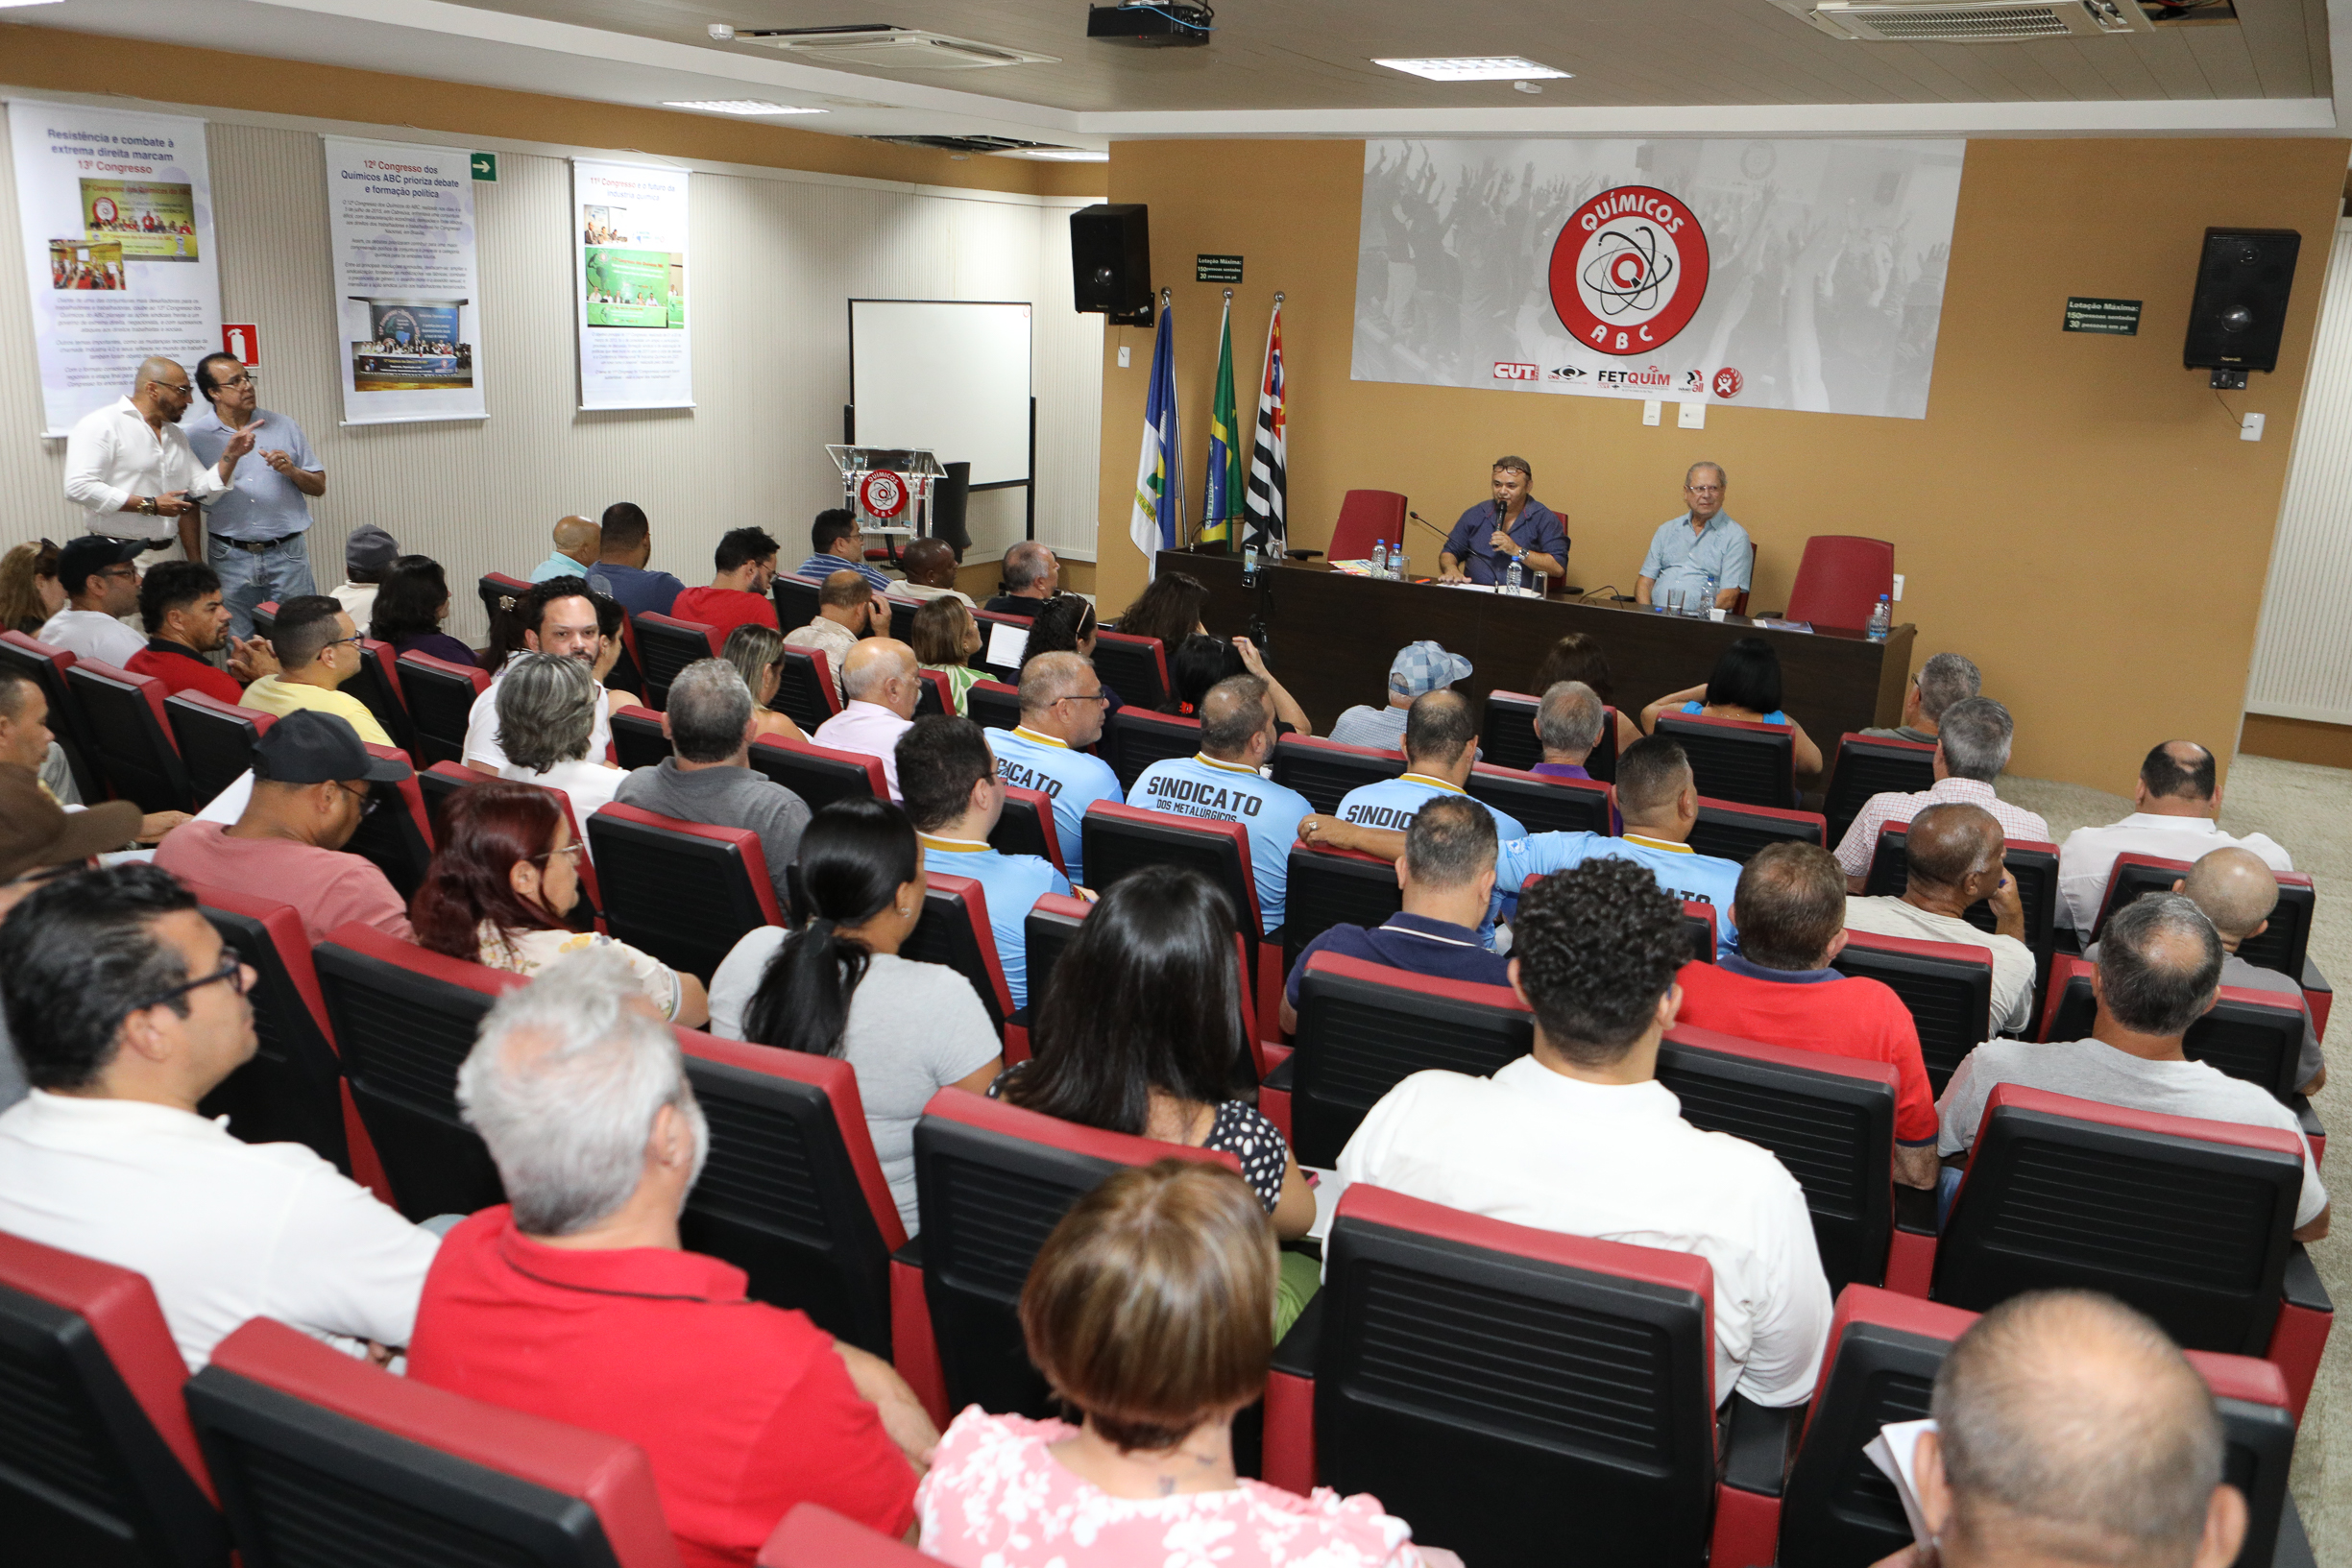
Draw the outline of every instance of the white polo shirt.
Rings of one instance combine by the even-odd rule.
[[[94,611],[81,611],[69,607],[59,610],[41,627],[36,637],[38,641],[72,652],[78,659],[92,659],[120,667],[146,648],[148,640],[118,618]]]
[[[1701,1131],[1681,1118],[1678,1098],[1661,1083],[1601,1086],[1556,1073],[1530,1055],[1483,1079],[1440,1070],[1420,1072],[1403,1080],[1375,1106],[1339,1157],[1340,1175],[1500,1220],[1567,1234],[1701,1255],[1713,1268],[1716,1403],[1738,1391],[1758,1404],[1786,1408],[1810,1398],[1833,1313],[1803,1191],[1772,1153],[1728,1134]]]
[[[405,1346],[438,1239],[404,1219],[303,1145],[244,1145],[219,1123],[165,1105],[56,1095],[35,1090],[0,1116],[0,1230],[139,1272],[148,1279],[189,1371],[202,1369],[216,1342],[255,1316],[272,1316],[357,1354],[362,1339]]]
[[[2239,838],[2222,832],[2215,819],[2136,811],[2108,826],[2085,826],[2069,834],[2060,851],[2056,922],[2087,936],[2096,921],[2114,862],[2124,853],[2194,862],[2215,849],[2239,846],[2253,852],[2276,872],[2292,871],[2291,857],[2281,846],[2261,832]]]
[[[85,416],[68,434],[64,483],[64,497],[85,511],[88,532],[166,542],[178,539],[178,519],[120,511],[125,500],[183,491],[189,500],[202,501],[226,494],[231,487],[194,454],[185,432],[178,424],[165,422],[158,431],[152,426],[128,396]]]

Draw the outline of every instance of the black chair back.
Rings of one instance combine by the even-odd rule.
[[[888,799],[879,760],[861,753],[853,753],[794,741],[779,736],[762,736],[749,750],[751,767],[800,797],[812,812],[837,800],[851,796]]]
[[[614,712],[611,717],[613,740],[618,761],[622,768],[632,770],[644,767],[656,767],[673,753],[658,715],[651,710],[632,705]]]
[[[228,1116],[230,1132],[245,1143],[293,1142],[307,1146],[350,1177],[353,1170],[342,1099],[343,1067],[324,1017],[325,1004],[309,943],[298,912],[292,906],[226,889],[195,887],[205,914],[228,947],[255,971],[256,980],[248,993],[257,1043],[255,1053],[203,1098],[198,1113],[208,1119]]]
[[[1883,1425],[1928,1417],[1934,1378],[1951,1344],[1974,1318],[1974,1315],[1884,1291],[1865,1290],[1843,1293],[1829,1362],[1807,1417],[1802,1443],[1788,1473],[1782,1499],[1778,1568],[1862,1568],[1911,1544],[1913,1534],[1896,1487],[1863,1451]]]
[[[1407,765],[1399,754],[1348,745],[1315,736],[1285,735],[1277,739],[1272,761],[1273,781],[1304,795],[1319,812],[1337,812],[1341,800],[1354,789],[1400,776]]]
[[[1487,693],[1479,745],[1483,763],[1518,770],[1530,769],[1542,760],[1542,746],[1534,727],[1541,695],[1496,689]]]
[[[1465,787],[1468,795],[1514,817],[1532,833],[1550,832],[1587,832],[1606,835],[1612,832],[1612,809],[1609,785],[1593,781],[1556,779],[1482,764],[1475,766]]]
[[[1921,793],[1932,788],[1934,745],[1845,733],[1840,738],[1824,791],[1823,813],[1828,822],[1831,845],[1842,842],[1843,835],[1871,797],[1884,793]]]
[[[1938,1097],[1961,1059],[1977,1045],[1990,1039],[1991,961],[1984,950],[1849,931],[1847,944],[1831,964],[1842,974],[1878,979],[1894,989],[1913,1017],[1931,1088]]]
[[[761,925],[783,924],[758,837],[748,830],[716,828],[675,820],[616,803],[597,809],[585,824],[606,906],[610,934],[707,981],[742,935]]]
[[[190,780],[171,736],[163,711],[164,690],[160,682],[85,659],[65,671],[65,681],[93,738],[97,760],[117,795],[135,801],[143,812],[192,811],[195,806]]]
[[[1004,808],[998,824],[987,839],[992,848],[1003,854],[1028,855],[1046,859],[1066,873],[1051,799],[1041,791],[1007,785]]]
[[[821,582],[791,574],[779,574],[773,581],[771,591],[777,610],[780,627],[788,633],[809,624],[817,618],[820,612],[822,586]],[[905,639],[894,628],[892,636]]]
[[[1759,848],[1785,839],[1827,847],[1826,827],[1822,814],[1806,811],[1744,805],[1736,802],[1702,798],[1689,842],[1696,852],[1745,863]]]
[[[64,750],[79,793],[85,804],[95,804],[109,798],[106,782],[97,762],[95,743],[85,719],[67,686],[63,672],[74,661],[72,655],[17,631],[0,632],[0,661],[35,682],[42,689],[48,708],[47,724]]]
[[[1334,926],[1352,925],[1370,928],[1380,926],[1401,909],[1401,891],[1392,863],[1355,853],[1317,849],[1303,844],[1294,844],[1289,855],[1283,932],[1285,974],[1295,967],[1299,953],[1310,941]]]
[[[1021,711],[1017,688],[999,680],[984,679],[973,683],[967,689],[965,697],[965,715],[981,727],[1010,731],[1021,723]]]
[[[643,693],[647,707],[665,712],[669,685],[676,675],[692,663],[716,656],[717,648],[710,627],[657,614],[643,612],[632,617],[637,645],[643,662]]]
[[[1109,715],[1098,753],[1110,762],[1124,791],[1132,791],[1136,777],[1154,761],[1191,757],[1200,751],[1200,721],[1176,715],[1139,712],[1129,705]]]
[[[2304,873],[2278,873],[2279,899],[2263,932],[2242,943],[2238,954],[2250,963],[2289,976],[2300,984],[2310,984],[2307,960],[2308,946],[2316,911],[2316,893],[2312,879]]]
[[[1099,630],[1093,661],[1101,679],[1126,702],[1155,710],[1168,699],[1170,685],[1164,647],[1159,639]]]
[[[1659,716],[1655,733],[1669,736],[1682,745],[1690,762],[1698,791],[1705,798],[1784,808],[1797,805],[1793,770],[1793,732],[1782,726],[1707,718],[1699,715],[1665,713]]]
[[[376,782],[369,786],[375,803],[343,848],[377,866],[403,901],[412,898],[423,882],[432,858],[433,841],[421,785],[414,777],[398,783]],[[394,755],[389,749],[371,745],[371,753],[380,756]]]
[[[476,671],[412,651],[400,656],[396,662],[420,748],[413,755],[422,766],[441,761],[461,761],[473,707],[484,688],[476,685]]]
[[[190,782],[191,795],[202,807],[252,769],[254,747],[273,717],[259,711],[229,706],[194,690],[182,690],[164,699],[165,715]]]
[[[400,685],[396,667],[397,656],[390,644],[370,639],[360,643],[360,669],[338,689],[361,702],[388,735],[393,745],[414,756],[417,751],[417,732]]]
[[[1053,972],[1092,906],[1083,900],[1051,893],[1039,899],[1025,919],[1026,976],[1031,1004],[1025,1011],[1032,1011],[1043,997]]]
[[[806,735],[813,732],[841,710],[828,658],[821,649],[787,646],[780,651],[779,685],[772,706],[793,719]]]

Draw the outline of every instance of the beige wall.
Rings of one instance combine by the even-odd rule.
[[[2147,746],[2173,735],[2234,750],[2251,645],[2348,147],[2341,140],[2146,140],[1972,141],[1960,199],[1928,415],[1920,422],[1710,406],[1705,431],[1641,426],[1638,401],[1353,382],[1348,374],[1363,149],[1361,142],[1128,142],[1114,146],[1108,200],[1150,205],[1155,282],[1175,286],[1189,484],[1199,494],[1221,286],[1190,282],[1196,253],[1244,253],[1247,278],[1234,302],[1244,427],[1273,293],[1284,290],[1292,541],[1322,544],[1346,488],[1398,490],[1441,527],[1483,495],[1492,456],[1520,451],[1537,466],[1536,494],[1569,519],[1572,582],[1631,586],[1651,531],[1682,509],[1678,481],[1691,460],[1719,459],[1732,474],[1730,509],[1759,542],[1757,609],[1783,603],[1807,535],[1853,532],[1893,541],[1921,650],[1965,651],[2021,721],[2013,771],[2124,790]],[[2202,229],[2220,225],[2297,229],[2306,237],[2279,369],[2227,402],[2269,417],[2262,443],[2243,443],[2200,373],[2178,363]],[[1100,594],[1109,610],[1128,602],[1144,576],[1126,533],[1152,346],[1149,330],[1112,327],[1104,343]],[[2130,339],[2060,332],[2068,295],[2144,299],[2142,334]],[[1415,529],[1415,562],[1434,567],[1438,539]]]

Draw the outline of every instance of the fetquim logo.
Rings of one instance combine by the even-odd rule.
[[[1597,195],[1570,215],[1554,245],[1549,267],[1549,290],[1557,314],[1572,335],[1588,348],[1613,355],[1645,355],[1670,341],[1690,323],[1704,298],[1709,275],[1709,254],[1704,230],[1695,215],[1678,197],[1649,186],[1625,186]]]

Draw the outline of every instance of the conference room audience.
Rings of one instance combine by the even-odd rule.
[[[1170,654],[1187,638],[1206,631],[1203,617],[1210,599],[1209,591],[1201,581],[1186,571],[1170,571],[1157,574],[1136,596],[1113,624],[1124,635],[1157,638]]]
[[[374,602],[384,574],[402,553],[395,537],[374,524],[363,524],[347,535],[345,580],[327,592],[353,619],[355,625],[372,621]]]
[[[583,579],[574,577],[541,582],[520,595],[507,622],[518,646],[498,653],[488,688],[476,697],[471,709],[461,755],[465,765],[497,777],[508,760],[498,740],[497,691],[516,657],[522,653],[551,654],[575,660],[587,666],[599,688],[588,755],[594,759],[605,756],[611,740],[609,694],[602,694],[602,683],[619,658],[620,645],[602,631],[602,612]]]
[[[939,594],[914,613],[909,636],[921,670],[945,675],[953,712],[960,716],[967,712],[967,695],[972,685],[986,677],[986,672],[967,663],[982,649],[982,635],[965,600]]]
[[[866,561],[864,537],[859,519],[847,509],[834,508],[818,512],[811,530],[812,553],[795,571],[795,575],[820,581],[835,571],[848,568],[860,574],[877,593],[886,591],[894,585],[886,574]]]
[[[1423,693],[1410,704],[1402,744],[1407,769],[1395,778],[1381,780],[1353,788],[1340,800],[1336,814],[1348,823],[1402,832],[1424,803],[1440,797],[1472,798],[1464,793],[1476,762],[1477,718],[1468,700],[1456,691],[1440,688]],[[1515,817],[1484,802],[1474,802],[1491,814],[1499,839],[1514,840],[1527,836],[1526,828]]]
[[[2000,824],[1981,807],[1956,802],[1928,807],[1912,817],[1907,831],[1906,883],[1901,895],[1851,896],[1843,911],[1846,929],[1879,935],[1980,948],[1989,953],[1993,966],[1990,1004],[1991,1026],[1996,1034],[2022,1037],[2030,1029],[2038,969],[2036,957],[2026,943],[2024,910],[2016,880],[2003,864],[2006,842]],[[1963,918],[1965,910],[1984,901],[1996,923],[1992,932],[1983,931]]]
[[[1344,1497],[1321,1486],[1304,1499],[1236,1472],[1231,1426],[1235,1415],[1260,1398],[1271,1364],[1278,1246],[1250,1191],[1228,1171],[1199,1163],[1169,1160],[1114,1171],[1065,1214],[1037,1253],[1020,1298],[1019,1315],[1028,1354],[1078,1424],[967,1409],[951,1424],[915,1496],[923,1553],[961,1568],[1112,1568],[1214,1560],[1224,1568],[1461,1568],[1454,1554],[1414,1545],[1407,1523],[1387,1515],[1370,1493]]]
[[[1893,727],[1870,727],[1857,732],[1865,737],[1898,739],[1918,743],[1932,743],[1938,738],[1940,716],[1957,702],[1980,695],[1981,676],[1976,664],[1960,654],[1946,652],[1931,656],[1911,677],[1904,695],[1901,723]]]
[[[1660,1039],[1678,1017],[1677,972],[1688,951],[1677,905],[1638,863],[1603,856],[1548,878],[1521,900],[1511,965],[1512,984],[1534,1014],[1534,1050],[1484,1078],[1432,1070],[1410,1074],[1373,1107],[1339,1157],[1341,1176],[1519,1225],[1697,1253],[1713,1269],[1714,1394],[1719,1404],[1736,1393],[1765,1407],[1798,1406],[1811,1395],[1832,1315],[1803,1189],[1769,1151],[1724,1133],[1701,1132],[1681,1117],[1678,1099],[1654,1077]]]
[[[1920,1435],[1912,1458],[1912,1491],[1934,1548],[1906,1547],[1874,1568],[2047,1568],[2055,1563],[2131,1564],[2138,1568],[2225,1568],[2238,1559],[2247,1527],[2247,1501],[2225,1477],[2225,1438],[2209,1387],[2158,1325],[2121,1302],[2093,1292],[2048,1291],[2015,1295],[1985,1313],[1953,1344],[1937,1370],[1929,1408],[1934,1425]]]
[[[2294,870],[2289,852],[2262,832],[2235,836],[2222,831],[2217,821],[2222,798],[2215,758],[2208,749],[2193,741],[2167,741],[2151,749],[2143,761],[2134,792],[2135,811],[2109,825],[2077,828],[2060,848],[2057,922],[2086,935],[2096,926],[2114,861],[2125,853],[2192,861],[2219,848],[2243,846],[2277,873]]]
[[[137,610],[140,574],[135,563],[146,547],[143,542],[85,534],[64,543],[60,552],[57,573],[66,600],[39,628],[36,640],[74,654],[80,660],[93,660],[123,667],[144,648],[144,641],[119,618]]]
[[[837,698],[841,693],[843,665],[860,639],[884,635],[889,624],[886,601],[857,572],[841,570],[825,577],[820,591],[818,614],[807,624],[784,635],[785,645],[812,649],[825,654]]]
[[[255,1316],[278,1318],[352,1353],[377,1357],[408,1341],[436,1242],[300,1143],[244,1144],[197,1106],[258,1049],[248,992],[257,981],[200,910],[196,895],[160,867],[133,863],[58,878],[25,896],[0,924],[0,977],[9,1033],[31,1092],[0,1115],[0,1231],[130,1269],[146,1277],[187,1370],[201,1370],[218,1341]]]
[[[1750,1040],[1889,1065],[1897,1071],[1893,1180],[1912,1188],[1932,1189],[1936,1184],[1937,1115],[1915,1024],[1906,1004],[1890,987],[1873,978],[1844,976],[1831,967],[1847,941],[1847,895],[1835,860],[1816,845],[1781,840],[1760,848],[1742,869],[1734,900],[1741,950],[1713,962],[1687,961],[1679,973],[1683,998],[1678,1023]]]
[[[1284,1240],[1303,1237],[1315,1218],[1315,1197],[1279,1130],[1249,1101],[1255,1078],[1244,1020],[1249,978],[1242,970],[1233,908],[1223,891],[1196,870],[1156,864],[1131,873],[1105,891],[1054,967],[1031,1027],[1031,1059],[1009,1069],[990,1093],[1016,1106],[1103,1130],[1230,1153]],[[1321,1283],[1317,1261],[1300,1254],[1285,1259],[1276,1290],[1276,1337],[1293,1321]]]
[[[1589,687],[1580,682],[1563,681],[1543,690],[1533,724],[1541,751],[1541,760],[1529,770],[1540,777],[1589,781],[1592,775],[1585,765],[1605,733],[1611,715],[1601,697]]]
[[[1862,892],[1881,827],[1908,821],[1932,805],[1968,803],[1994,816],[2008,840],[2046,843],[2051,836],[2041,815],[1998,798],[1993,783],[2007,765],[2014,736],[2014,721],[2005,707],[1994,699],[1974,696],[1954,703],[1941,714],[1932,763],[1933,783],[1928,791],[1876,793],[1865,802],[1834,851],[1854,893]]]
[[[802,837],[797,864],[806,924],[791,928],[762,926],[743,935],[714,973],[710,993],[712,1034],[843,1060],[852,1068],[877,1159],[909,1237],[920,1229],[912,1143],[913,1127],[935,1092],[948,1086],[983,1094],[1003,1069],[1002,1046],[969,981],[954,968],[904,958],[900,951],[923,916],[926,881],[917,836],[903,808],[865,796],[848,796],[818,809]]]
[[[61,548],[45,539],[36,543],[14,545],[0,555],[0,631],[12,630],[36,638],[43,624],[66,604],[66,594],[57,573]]]
[[[1328,953],[1440,978],[1493,985],[1508,984],[1508,960],[1489,951],[1478,930],[1488,919],[1494,882],[1497,841],[1493,815],[1467,797],[1434,796],[1412,815],[1395,871],[1402,909],[1378,928],[1335,924],[1306,943],[1290,968],[1279,1019],[1285,1034],[1296,1032],[1301,981],[1307,963],[1316,953]]]
[[[891,585],[891,591],[909,598],[927,601],[941,597],[952,598],[968,609],[975,608],[974,601],[956,587],[958,565],[955,548],[942,539],[927,536],[911,540],[899,553],[899,563],[905,580]]]
[[[930,1451],[937,1435],[904,1381],[878,1357],[833,1339],[800,1314],[748,1299],[743,1270],[683,1248],[678,1220],[711,1141],[672,1031],[643,1012],[632,977],[607,953],[582,953],[558,966],[541,982],[507,993],[490,1011],[457,1077],[457,1102],[496,1162],[508,1201],[477,1213],[450,1231],[425,1287],[409,1353],[409,1376],[431,1387],[613,1435],[643,1450],[685,1568],[747,1568],[783,1514],[812,1501],[891,1536],[910,1533],[915,1458]]]
[[[140,617],[149,638],[144,648],[123,666],[128,672],[159,680],[167,694],[191,689],[234,707],[241,702],[244,682],[279,670],[279,663],[268,642],[236,639],[230,634],[231,613],[224,602],[221,581],[212,568],[199,562],[174,561],[159,564],[145,573],[139,588]],[[206,657],[226,646],[231,650],[226,671]]]
[[[1378,709],[1360,704],[1345,710],[1334,724],[1329,738],[1340,743],[1384,750],[1399,750],[1404,746],[1407,712],[1423,693],[1447,688],[1472,672],[1469,660],[1451,653],[1435,640],[1425,639],[1408,644],[1394,657],[1388,674],[1385,705]]]
[[[1619,752],[1638,739],[1643,732],[1634,718],[1616,704],[1611,665],[1597,639],[1584,633],[1569,633],[1557,639],[1539,665],[1528,692],[1540,696],[1564,680],[1588,685],[1613,712]]]
[[[1002,591],[988,599],[982,608],[992,613],[1028,618],[1058,592],[1059,561],[1049,547],[1031,539],[1013,544],[1004,554],[1001,569]]]
[[[783,636],[772,628],[747,622],[735,628],[726,638],[721,656],[736,668],[754,696],[756,722],[759,734],[804,741],[807,737],[790,716],[770,707],[781,685]]]
[[[670,684],[666,715],[673,755],[655,765],[631,770],[616,792],[615,801],[667,817],[712,826],[747,829],[757,834],[778,908],[789,907],[788,873],[811,814],[802,797],[749,767],[749,748],[758,732],[751,693],[733,665],[717,658],[688,664]]]
[[[2305,1168],[2294,1237],[2308,1242],[2327,1235],[2329,1200],[2294,1114],[2265,1090],[2185,1056],[2182,1037],[2216,1001],[2225,952],[2212,925],[2194,904],[2179,894],[2145,895],[2109,918],[2103,929],[2093,983],[2097,1008],[2091,1038],[2068,1042],[1991,1041],[1976,1047],[1957,1066],[1939,1103],[1941,1154],[1964,1154],[1974,1144],[1992,1090],[2005,1082],[2140,1111],[2278,1128],[2295,1133]],[[1947,1173],[1946,1189],[1957,1188],[1957,1170]]]
[[[389,645],[395,656],[414,652],[469,668],[477,663],[473,650],[442,629],[452,613],[453,601],[442,565],[427,555],[404,555],[396,560],[379,583],[367,625],[367,637]]]
[[[551,551],[547,558],[531,568],[526,580],[536,583],[562,577],[585,576],[601,555],[600,527],[595,521],[581,516],[568,516],[559,519],[551,529]]]
[[[1243,825],[1263,930],[1275,930],[1285,919],[1288,857],[1301,822],[1315,809],[1303,795],[1263,776],[1259,771],[1271,758],[1278,732],[1272,684],[1252,673],[1227,679],[1209,690],[1200,703],[1200,750],[1190,759],[1167,759],[1144,768],[1128,792],[1130,806],[1179,815]]]
[[[709,586],[684,589],[674,599],[669,613],[674,618],[712,628],[720,640],[739,624],[754,623],[780,630],[776,608],[769,594],[777,569],[778,543],[762,529],[747,526],[723,533],[714,552],[715,576]]]
[[[921,686],[915,653],[906,642],[879,636],[859,642],[842,663],[841,680],[844,707],[815,730],[810,738],[815,745],[879,759],[888,792],[894,802],[901,798],[894,747],[913,721]]]
[[[412,777],[404,761],[372,756],[348,723],[335,714],[299,709],[279,719],[255,744],[251,795],[233,824],[195,818],[166,832],[154,855],[154,864],[188,881],[289,905],[298,912],[309,942],[324,942],[337,927],[355,921],[402,941],[413,937],[404,904],[377,865],[343,849],[375,806],[374,784],[397,784]]]
[[[1045,604],[1032,617],[1020,661],[1021,669],[1026,670],[1031,661],[1043,654],[1062,652],[1075,653],[1091,662],[1095,656],[1098,639],[1098,625],[1093,605],[1081,595],[1066,594]],[[1105,713],[1116,712],[1125,701],[1106,684],[1102,688]]]
[[[980,727],[970,720],[940,714],[917,718],[896,743],[896,764],[906,810],[919,835],[925,870],[934,874],[969,878],[981,883],[999,964],[1014,1009],[1028,1004],[1026,917],[1038,899],[1049,893],[1071,895],[1073,884],[1050,860],[1032,855],[999,853],[988,842],[1002,816],[1006,790]]]
[[[600,519],[598,557],[586,574],[592,590],[615,599],[630,615],[651,613],[668,615],[685,585],[671,573],[649,569],[652,549],[649,520],[643,509],[632,502],[622,501],[607,506]]]
[[[1723,649],[1707,683],[1668,694],[1646,706],[1640,718],[1644,732],[1655,732],[1659,715],[1667,712],[1785,727],[1792,733],[1792,769],[1798,776],[1817,776],[1825,765],[1819,747],[1782,708],[1783,684],[1778,653],[1765,639],[1741,638]]]
[[[92,856],[122,847],[136,830],[139,814],[135,802],[110,801],[82,811],[69,811],[47,793],[32,768],[0,760],[0,918],[56,876],[85,865]],[[28,1089],[23,1070],[8,1039],[4,1005],[0,1007],[0,1112],[23,1098]]]
[[[1042,653],[1025,663],[1019,688],[1022,722],[1011,731],[989,729],[983,732],[1001,778],[1008,786],[1037,790],[1051,801],[1057,848],[1072,883],[1083,885],[1083,820],[1087,808],[1099,800],[1123,805],[1125,793],[1111,765],[1087,750],[1102,738],[1107,709],[1107,691],[1091,663],[1075,652]]]
[[[361,670],[360,637],[350,615],[327,595],[306,595],[281,603],[268,644],[276,656],[277,669],[253,681],[241,693],[238,705],[281,716],[301,711],[318,712],[341,718],[368,744],[391,747],[394,741],[372,711],[357,698],[339,689]]]
[[[594,812],[613,800],[626,772],[587,754],[600,694],[593,678],[576,660],[543,654],[525,654],[511,662],[497,697],[502,747],[508,760],[499,777],[560,791],[570,800],[572,818],[583,827]]]
[[[2305,1021],[2295,1080],[2298,1092],[2312,1096],[2324,1086],[2328,1073],[2322,1048],[2297,979],[2277,971],[2253,964],[2240,955],[2241,945],[2266,930],[2280,895],[2276,876],[2254,852],[2238,846],[2210,851],[2196,860],[2185,879],[2174,880],[2171,890],[2189,898],[2213,924],[2225,953],[2219,984],[2226,988],[2250,988],[2279,993],[2305,1007]],[[2093,941],[2083,954],[2096,963],[2100,944]]]

